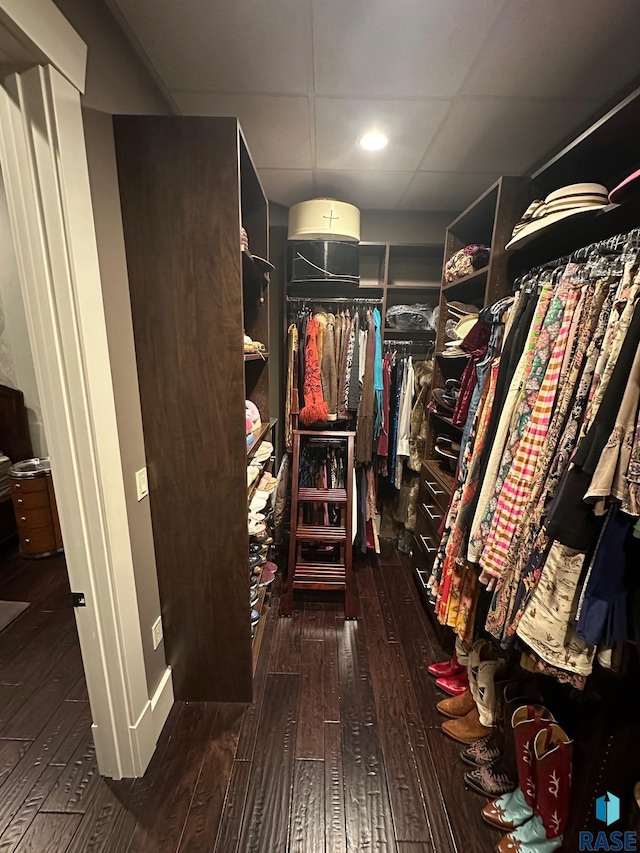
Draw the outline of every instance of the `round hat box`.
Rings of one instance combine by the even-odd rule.
[[[325,198],[318,198],[296,204],[290,208],[288,223],[288,239],[297,241],[308,240],[327,240],[360,242],[360,212],[358,208],[350,204],[333,199]]]

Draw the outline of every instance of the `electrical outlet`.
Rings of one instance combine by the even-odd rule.
[[[137,493],[137,500],[139,501],[148,496],[149,492],[148,487],[147,468],[145,467],[135,473]]]
[[[153,646],[154,650],[158,648],[163,638],[163,630],[162,626],[161,617],[158,618],[152,627]]]

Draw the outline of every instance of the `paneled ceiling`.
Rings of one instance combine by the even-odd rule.
[[[460,210],[500,174],[522,174],[555,149],[640,74],[640,2],[636,0],[108,0],[121,23],[180,113],[191,115],[238,115],[269,199],[287,205],[318,195],[334,195],[367,209]],[[355,144],[362,133],[374,126],[389,135],[389,146],[381,152],[365,152]]]

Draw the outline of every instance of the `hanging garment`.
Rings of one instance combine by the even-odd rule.
[[[350,336],[348,360],[348,378],[346,382],[346,392],[347,405],[346,407],[349,412],[356,412],[358,408],[360,399],[361,391],[359,380],[360,338],[360,324],[359,315],[356,311],[354,315]]]
[[[494,434],[490,433],[493,417],[490,421],[487,431],[488,440],[493,442],[483,469],[484,453],[481,457],[481,481],[480,495],[476,497],[474,518],[471,529],[472,533],[468,546],[467,559],[471,562],[478,562],[487,536],[488,536],[497,500],[495,496],[496,484],[511,427],[523,389],[524,379],[528,374],[546,313],[552,294],[551,284],[546,283],[534,307],[533,318],[517,365],[514,372]],[[501,358],[501,369],[504,363]]]
[[[640,347],[635,357],[612,432],[601,454],[584,498],[587,502],[595,504],[594,511],[598,514],[603,514],[611,496],[621,502],[624,496],[626,476],[631,458],[632,447],[640,400]]]
[[[307,326],[309,317],[305,314],[301,319],[299,331],[298,366],[298,389],[299,397],[298,406],[299,412],[303,408],[305,403],[304,398],[305,367],[306,359]]]
[[[589,363],[589,344],[596,339],[595,332],[599,322],[602,305],[608,289],[602,280],[593,287],[589,285],[582,287],[583,295],[574,315],[568,341],[571,351],[559,381],[559,396],[533,478],[533,483],[521,521],[513,536],[502,574],[496,586],[486,625],[487,631],[497,638],[506,649],[513,641],[519,619],[537,583],[542,566],[536,558],[541,549],[545,549],[549,538],[539,536],[552,486],[549,474],[570,413],[577,417],[584,409],[588,395],[589,379],[579,396],[580,387],[576,390],[579,378],[586,379],[582,368]],[[532,554],[537,556],[530,560]]]
[[[465,425],[477,379],[476,369],[477,365],[486,355],[491,331],[491,326],[479,320],[462,342],[461,347],[469,356],[460,381],[460,389],[452,417],[453,424],[460,427]]]
[[[376,307],[372,313],[375,337],[374,370],[373,386],[374,390],[374,441],[377,441],[383,429],[383,414],[382,410],[383,402],[383,384],[382,361],[381,324],[381,316],[379,311]]]
[[[358,410],[356,430],[356,462],[361,464],[372,461],[374,433],[374,390],[373,386],[374,376],[375,338],[371,325],[372,319],[369,315],[369,326],[370,332],[366,338],[365,363],[362,384],[362,394]]]
[[[400,407],[403,381],[404,361],[400,359],[395,366],[395,386],[393,390],[394,395],[392,398],[392,430],[390,436],[390,441],[391,451],[389,457],[389,477],[391,484],[395,485],[396,473],[397,449]],[[398,483],[397,488],[401,488]]]
[[[473,631],[475,609],[477,605],[479,589],[477,569],[465,560],[462,555],[471,517],[469,509],[478,486],[479,460],[493,404],[499,365],[493,364],[489,379],[485,385],[465,454],[461,460],[459,484],[453,494],[445,522],[445,527],[429,581],[429,587],[436,596],[436,614],[440,622],[452,628],[460,639],[469,639]]]
[[[325,331],[325,338],[323,354],[321,365],[321,371],[323,394],[328,410],[327,421],[335,421],[337,418],[337,374],[335,356],[335,318],[333,314],[326,314],[327,319]]]
[[[298,331],[295,324],[291,324],[288,329],[287,336],[287,372],[285,396],[285,447],[288,452],[292,452],[293,448],[292,417],[292,400],[294,388],[294,379],[295,367],[298,362]]]
[[[640,543],[632,535],[634,520],[620,511],[618,505],[614,503],[609,512],[597,548],[594,560],[583,589],[576,632],[577,636],[588,644],[596,646],[602,643],[609,645],[626,642],[629,638],[627,618],[628,594],[631,587],[627,576],[636,572],[640,561]]]
[[[338,419],[346,419],[348,416],[348,395],[349,387],[348,383],[353,355],[352,326],[351,318],[347,312],[343,319],[343,338],[341,355],[338,367]]]
[[[597,412],[586,434],[577,447],[571,468],[567,471],[550,506],[547,527],[548,535],[571,548],[585,552],[590,548],[601,527],[590,506],[583,501],[605,445],[612,432],[640,342],[640,311],[635,303],[633,316],[612,372],[608,386]]]
[[[304,405],[299,414],[300,421],[304,426],[319,422],[326,422],[328,413],[328,408],[323,396],[320,369],[317,348],[318,320],[313,317],[308,320],[306,327],[304,397]]]
[[[582,291],[573,283],[571,265],[551,302],[543,326],[537,352],[527,383],[528,398],[518,411],[521,439],[512,443],[500,477],[501,485],[491,526],[480,561],[484,574],[499,577],[502,573],[511,540],[522,517],[527,500],[533,485],[538,456],[542,452],[557,395],[560,372],[573,315]]]
[[[425,454],[428,423],[427,398],[432,384],[433,370],[433,360],[415,362],[414,369],[415,392],[416,398],[411,412],[410,423],[409,458],[407,465],[410,469],[416,472],[420,471]],[[385,378],[385,397],[383,403],[387,425],[389,414],[389,379]]]
[[[385,353],[382,368],[383,383],[382,404],[382,429],[378,439],[377,450],[378,457],[387,457],[389,448],[389,399],[391,375],[391,357],[389,353]]]
[[[413,403],[414,381],[413,357],[409,356],[406,360],[406,365],[404,371],[398,421],[398,433],[396,453],[396,469],[395,484],[397,489],[401,488],[404,460],[410,456],[410,435],[411,413]]]
[[[573,627],[578,601],[577,591],[586,555],[554,541],[546,560],[539,582],[521,619],[517,631],[518,637],[525,643],[547,664],[585,677],[591,674],[596,648],[588,645],[577,636]]]

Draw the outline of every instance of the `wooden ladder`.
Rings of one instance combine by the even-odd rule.
[[[293,449],[291,511],[288,569],[284,590],[280,600],[280,616],[290,616],[293,608],[293,594],[295,589],[320,590],[345,590],[345,619],[355,619],[358,615],[358,601],[352,563],[353,523],[352,525],[355,432],[321,431],[308,431],[293,429]],[[303,439],[317,445],[339,444],[346,448],[346,465],[345,488],[329,489],[299,487],[299,478],[301,443]],[[332,504],[340,507],[340,520],[338,525],[310,524],[304,522],[303,513],[304,505],[309,503]],[[310,543],[322,543],[329,546],[332,559],[305,559],[303,546]]]

